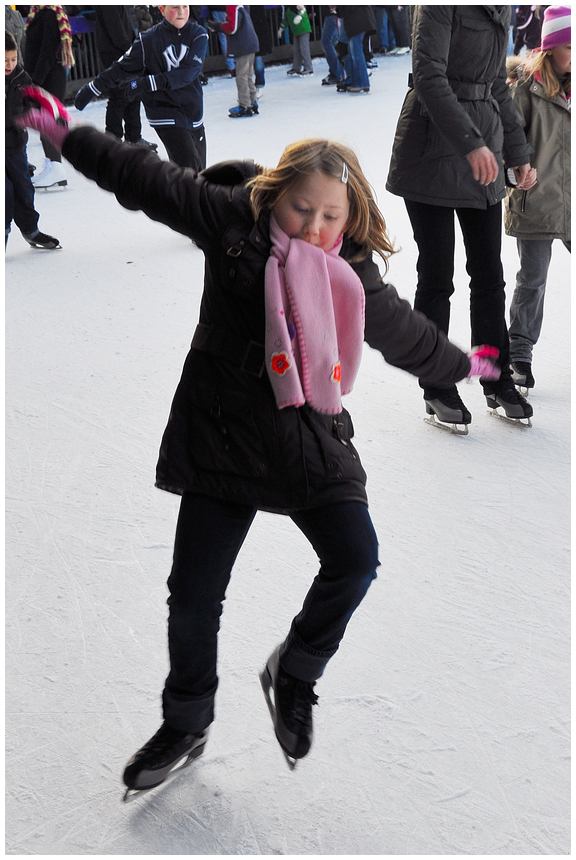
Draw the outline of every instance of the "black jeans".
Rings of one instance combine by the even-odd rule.
[[[168,582],[170,672],[163,693],[164,718],[172,726],[183,731],[200,732],[212,722],[217,684],[217,638],[223,601],[233,565],[256,513],[254,507],[187,493],[182,498],[176,533],[173,567]],[[337,650],[348,622],[376,575],[378,543],[367,507],[360,502],[345,502],[292,513],[291,518],[310,541],[320,560],[320,570],[313,583],[282,647],[281,662],[287,672],[305,681],[313,681],[321,676],[327,663]]]
[[[13,219],[23,235],[33,235],[38,228],[39,216],[34,207],[34,200],[35,192],[30,177],[26,149],[15,153],[6,153],[5,158],[5,235],[8,235]]]
[[[455,213],[461,227],[466,253],[466,269],[470,279],[470,306],[471,346],[486,344],[497,347],[500,352],[498,362],[504,378],[510,375],[509,360],[509,341],[505,315],[505,284],[501,259],[502,219],[501,203],[482,209],[444,207],[406,200],[406,206],[419,252],[417,267],[418,279],[414,307],[436,323],[443,332],[449,334],[450,298],[454,291]],[[419,385],[433,397],[438,389],[433,380],[421,380]]]
[[[206,144],[205,131],[203,126],[193,130],[174,126],[154,126],[155,130],[165,146],[170,160],[181,167],[191,167],[196,173],[206,168]]]

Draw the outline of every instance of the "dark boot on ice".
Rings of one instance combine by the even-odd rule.
[[[61,246],[58,239],[38,231],[34,234],[23,234],[24,239],[29,243],[31,247],[47,249],[61,249]]]
[[[489,409],[497,410],[499,406],[504,409],[505,417],[516,422],[526,419],[527,425],[531,426],[529,419],[533,415],[533,411],[532,407],[522,395],[520,394],[511,378],[507,375],[497,382],[491,383],[489,389],[487,385],[483,388]]]
[[[307,755],[311,747],[313,735],[312,714],[312,706],[318,703],[318,696],[313,692],[314,682],[305,682],[287,673],[279,663],[280,645],[270,657],[260,677],[261,683],[268,702],[277,739],[288,759],[299,759]],[[273,692],[273,704],[270,695],[270,688]]]
[[[157,733],[140,749],[134,754],[127,764],[123,776],[123,780],[128,789],[139,791],[155,787],[161,784],[173,770],[188,763],[203,753],[208,733],[207,729],[199,733],[188,733],[174,729],[164,722]]]
[[[512,376],[513,383],[522,391],[520,392],[524,394],[523,388],[526,391],[534,387],[535,383],[531,368],[531,363],[526,361],[513,361],[511,365],[513,373]]]
[[[472,416],[462,401],[456,387],[448,389],[436,389],[423,392],[426,405],[426,411],[430,418],[425,420],[432,424],[441,424],[456,433],[467,435],[467,426],[472,422]]]

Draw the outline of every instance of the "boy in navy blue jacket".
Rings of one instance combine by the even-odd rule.
[[[13,119],[22,110],[22,98],[21,87],[32,84],[31,78],[18,63],[17,43],[13,34],[6,30],[5,35],[5,247],[11,228],[12,220],[16,223],[26,241],[33,247],[48,249],[60,248],[59,240],[38,230],[39,215],[34,206],[35,189],[31,181],[26,148],[28,135],[25,130],[15,125]]]
[[[141,98],[150,124],[156,131],[164,144],[170,160],[183,167],[190,167],[198,172],[206,167],[206,144],[203,120],[203,95],[200,77],[208,43],[208,34],[200,25],[189,20],[189,6],[158,6],[164,19],[151,29],[141,33],[126,53],[92,81],[79,90],[74,106],[81,111],[94,98],[104,94],[114,87],[123,86],[127,97]]]

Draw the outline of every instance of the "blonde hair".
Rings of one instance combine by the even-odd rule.
[[[259,168],[260,172],[247,183],[251,188],[250,200],[255,219],[265,210],[272,210],[281,197],[292,189],[304,176],[319,173],[336,178],[346,183],[349,211],[346,233],[360,248],[351,261],[359,261],[373,252],[379,253],[387,268],[387,259],[395,250],[387,234],[386,223],[376,204],[372,188],[365,177],[354,152],[345,145],[324,139],[307,139],[290,144],[283,153],[276,168],[269,169]]]
[[[548,52],[539,50],[533,52],[528,58],[525,63],[525,72],[526,76],[530,76],[537,72],[544,89],[547,97],[552,98],[563,91],[567,94],[571,94],[571,75],[568,75],[566,83],[563,87],[553,68],[552,62],[552,58]]]

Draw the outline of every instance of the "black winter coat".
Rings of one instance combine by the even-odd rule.
[[[136,37],[132,23],[127,10],[128,6],[120,5],[95,5],[96,25],[95,32],[96,46],[102,60],[106,67],[119,58],[127,51]]]
[[[212,168],[197,175],[88,127],[73,129],[64,142],[63,155],[81,172],[115,195],[125,208],[144,211],[148,216],[193,239],[205,254],[205,280],[200,312],[200,326],[184,366],[161,445],[155,485],[175,493],[193,491],[280,512],[348,500],[366,502],[365,474],[352,442],[353,426],[347,410],[336,416],[318,414],[307,406],[278,409],[262,362],[265,325],[264,298],[264,269],[270,253],[269,212],[255,222],[244,181],[256,171],[253,162],[230,162]],[[449,385],[465,377],[470,369],[470,360],[425,318],[380,280],[377,266],[368,258],[354,266],[366,290],[366,340],[393,365]],[[358,250],[346,242],[341,253],[345,257]]]
[[[14,117],[22,112],[23,102],[21,87],[32,84],[31,78],[21,66],[17,65],[9,76],[5,76],[5,150],[6,154],[21,152],[26,146],[28,139],[27,131],[15,125]]]
[[[62,52],[60,32],[56,14],[49,6],[39,10],[26,29],[25,53],[24,66],[35,84],[42,86],[49,82],[56,70],[60,70],[61,66]]]
[[[375,33],[377,28],[375,16],[371,5],[359,5],[357,6],[337,6],[337,10],[338,16],[342,18],[344,29],[347,36],[351,38],[362,33]]]
[[[412,43],[413,65],[413,87],[406,96],[396,130],[387,185],[389,191],[410,200],[441,206],[483,208],[496,203],[505,197],[503,159],[509,167],[528,163],[530,151],[516,113],[506,81],[505,63],[510,15],[510,6],[454,6],[416,6],[413,21]],[[495,155],[500,167],[499,176],[495,182],[485,187],[475,180],[465,155],[485,144]]]

